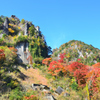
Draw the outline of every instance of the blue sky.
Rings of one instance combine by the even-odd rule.
[[[40,29],[45,37],[47,44],[53,48],[51,49],[57,48],[64,43],[74,39],[75,40],[79,40],[88,44],[90,44],[94,46],[95,47],[100,49],[100,0],[1,0],[0,3],[0,15],[8,16],[9,17],[12,15],[16,15],[19,19],[23,19],[24,18],[25,20],[32,21],[35,26],[40,26]]]

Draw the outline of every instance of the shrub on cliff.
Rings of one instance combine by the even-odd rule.
[[[21,21],[22,24],[25,24],[25,20],[23,18]]]
[[[8,47],[10,48],[2,46],[0,48],[4,50],[5,58],[4,64],[7,65],[13,64],[15,61],[17,57],[17,52],[16,54],[17,50],[13,47]]]

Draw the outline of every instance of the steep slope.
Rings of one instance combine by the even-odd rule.
[[[23,72],[23,75],[17,74],[16,75],[13,73],[8,74],[10,75],[14,78],[18,80],[21,84],[23,86],[25,87],[23,88],[27,88],[27,87],[31,88],[30,85],[31,87],[32,83],[42,84],[45,85],[49,85],[47,83],[47,79],[40,74],[40,70],[38,69],[36,69],[30,68],[26,70],[20,66],[19,67],[22,74]],[[24,77],[25,76],[27,77]]]
[[[67,62],[81,60],[82,63],[86,64],[91,65],[95,63],[100,62],[100,50],[96,48],[95,48],[91,45],[86,44],[83,42],[75,40],[73,40],[69,41],[69,42],[64,44],[59,47],[59,49],[57,49],[57,48],[53,50],[52,58],[55,59],[59,59],[59,54],[61,53],[65,53],[66,59],[65,59]]]
[[[41,66],[41,62],[43,58],[48,57],[48,53],[50,49],[50,47],[48,47],[43,35],[40,30],[39,26],[36,27],[36,26],[32,24],[32,22],[27,21],[23,19],[21,21],[14,15],[12,15],[12,16],[8,18],[9,17],[0,16],[0,97],[2,93],[3,94],[8,93],[6,92],[11,91],[14,89],[18,87],[20,88],[22,92],[24,84],[24,82],[27,86],[29,80],[30,82],[31,80],[30,84],[32,84],[33,80],[32,78],[34,74],[35,79],[36,77],[38,78],[37,81],[42,83],[45,82],[46,85],[46,79],[41,76],[37,70],[31,68],[34,64],[36,68],[37,67]],[[23,73],[19,67],[19,66],[23,67],[24,72]],[[30,70],[26,70],[28,71],[24,70],[29,67],[31,67]],[[19,81],[17,74],[19,74],[20,79],[21,78]],[[27,80],[23,82],[24,79],[26,79]],[[37,80],[34,80],[34,84],[36,81]],[[27,87],[28,86],[24,87],[27,88]],[[25,76],[24,74],[25,71]],[[43,79],[44,81],[42,81]],[[4,98],[3,100],[5,100]],[[11,74],[13,75],[10,75]],[[35,76],[36,75],[38,76]],[[1,100],[1,97],[0,99]]]
[[[12,16],[8,18],[8,17],[1,16],[0,19],[0,45],[2,46],[15,47],[17,49],[18,59],[20,60],[19,62],[27,63],[31,63],[32,58],[34,58],[34,59],[38,57],[47,57],[48,55],[48,53],[50,49],[47,45],[47,44],[44,38],[43,33],[42,35],[39,27],[40,26],[36,26],[31,23],[33,22],[27,21],[23,19],[21,21],[14,15],[12,15]],[[29,60],[31,61],[28,61]]]

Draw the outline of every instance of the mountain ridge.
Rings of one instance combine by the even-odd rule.
[[[56,56],[59,56],[60,53],[65,53],[67,57],[66,60],[69,60],[66,62],[73,61],[78,61],[76,60],[80,58],[84,64],[92,63],[90,65],[95,63],[100,62],[100,50],[99,49],[94,47],[91,45],[89,45],[83,42],[76,40],[72,40],[68,42],[63,44],[57,49],[57,48],[53,50],[52,58],[55,57],[57,57],[58,60],[60,58]],[[87,62],[85,61],[88,60]]]

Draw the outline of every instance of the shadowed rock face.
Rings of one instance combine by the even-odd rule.
[[[6,18],[4,24],[4,34],[5,32],[8,36],[8,26],[9,22],[8,18]]]
[[[16,16],[15,15],[11,15],[11,18],[15,18]]]
[[[28,50],[28,44],[29,46],[28,42],[21,42],[23,43],[19,43],[16,47],[18,56],[18,62],[21,63],[28,64],[30,62],[26,59],[30,56],[30,54]]]
[[[11,15],[11,18],[15,19],[17,21],[16,24],[18,25],[20,22],[19,17],[18,19],[15,15]]]
[[[28,32],[29,26],[27,22],[25,24],[25,28],[24,33],[25,31],[24,35],[28,35]]]

